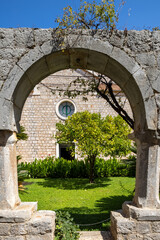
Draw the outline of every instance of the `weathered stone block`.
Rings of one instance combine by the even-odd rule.
[[[108,56],[112,56],[113,47],[108,41],[102,42],[98,39],[94,39],[92,38],[90,42],[88,38],[88,46],[90,50],[95,50],[97,47],[97,51],[101,53],[104,53]]]
[[[14,40],[13,42],[15,47],[20,47],[29,48],[29,49],[34,47],[35,45],[34,33],[34,29],[28,28],[17,28],[16,30],[15,28],[14,35]]]
[[[114,47],[112,53],[112,55],[111,55],[114,60],[119,62],[122,66],[123,63],[123,67],[127,69],[130,74],[134,74],[136,72],[140,69],[140,66],[136,63],[134,59],[129,56],[123,51],[120,49],[116,47]]]
[[[11,222],[11,223],[15,222],[19,223],[24,222],[30,219],[33,213],[33,212],[37,210],[37,202],[23,202],[13,210],[0,210],[0,222],[2,223],[9,222],[7,223]]]
[[[7,236],[11,233],[9,233],[10,231],[10,226],[11,228],[10,224],[4,223],[0,223],[0,236]]]
[[[53,228],[52,230],[53,225],[52,227],[53,222],[51,217],[37,215],[36,217],[35,215],[33,219],[32,217],[32,219],[28,224],[27,231],[29,235],[36,235],[40,234],[44,235],[43,234],[52,232]]]
[[[45,56],[50,54],[55,51],[54,50],[54,49],[53,45],[52,40],[50,40],[48,41],[43,43],[41,47],[40,47],[42,51]]]
[[[133,72],[133,77],[137,83],[138,86],[140,90],[142,95],[143,95],[143,99],[144,99],[148,98],[153,95],[153,90],[150,85],[150,82],[148,80],[145,70],[144,70],[140,68],[141,69],[137,70],[134,74]]]
[[[154,54],[152,53],[154,52],[151,52],[147,53],[149,52],[145,52],[137,54],[136,59],[139,64],[140,62],[140,65],[150,66],[151,67],[155,66],[156,62],[156,59]]]
[[[130,221],[129,223],[127,219],[124,219],[122,220],[121,221],[117,223],[117,232],[119,233],[126,234],[134,232],[136,229],[136,225],[134,221]]]
[[[44,54],[43,53],[41,50],[42,49],[38,46],[36,47],[32,50],[31,50],[21,58],[17,64],[22,69],[25,71],[32,65],[37,61],[42,58]]]
[[[111,212],[111,217],[112,215],[111,220],[113,224],[114,220],[116,224],[117,233],[124,234],[128,234],[134,232],[136,229],[136,222],[133,220],[128,220],[128,219],[123,217],[121,212]]]
[[[160,240],[160,234],[158,233],[149,233],[151,234],[144,235],[144,240]]]
[[[142,221],[159,221],[160,219],[160,209],[156,209],[142,208],[138,208],[132,205],[132,202],[124,202],[124,204],[122,206],[123,212],[125,216],[125,217],[130,218],[137,219],[135,220]]]
[[[160,222],[153,222],[152,225],[152,231],[156,233],[160,233]]]
[[[55,72],[66,68],[70,68],[70,57],[67,51],[67,54],[66,51],[64,52],[57,52],[53,54],[46,56],[46,61],[50,71],[50,73],[54,73]]]
[[[151,231],[151,226],[150,222],[141,222],[141,221],[137,223],[136,230],[138,233],[143,234],[150,233]]]
[[[82,50],[81,49],[78,51],[73,50],[75,49],[71,50],[73,49],[69,50],[70,60],[70,67],[74,69],[78,69],[77,68],[81,69],[82,68],[87,69],[88,57],[90,57],[89,52],[88,54],[88,50],[84,50],[86,49]]]
[[[114,46],[119,47],[117,48],[122,48],[124,43],[125,36],[124,31],[118,31],[117,33],[113,33],[110,38],[110,43]]]
[[[26,73],[29,78],[31,83],[32,83],[32,88],[33,90],[33,86],[34,86],[47,76],[50,75],[50,71],[46,62],[46,60],[44,57],[42,58],[38,61],[36,65],[32,66],[32,68],[28,69],[28,71]]]
[[[14,35],[14,30],[12,29],[2,29],[1,27],[0,32],[0,48],[2,48],[13,47]]]
[[[17,236],[18,235],[26,235],[27,233],[26,228],[24,223],[21,224],[21,223],[17,224],[12,224],[11,227],[10,231],[11,235]]]
[[[1,92],[0,96],[6,99],[11,100],[12,98],[13,93],[17,85],[19,80],[20,80],[24,73],[24,71],[18,66],[16,64],[10,72],[8,76],[6,81],[5,82],[1,91]]]
[[[128,240],[143,240],[143,235],[137,234],[131,234],[128,236]]]
[[[35,44],[43,45],[42,44],[42,43],[47,41],[51,41],[53,32],[55,30],[51,29],[36,29],[34,30]]]

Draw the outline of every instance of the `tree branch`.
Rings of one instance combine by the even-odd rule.
[[[112,85],[112,81],[107,82],[104,76],[102,74],[99,79],[99,83],[96,88],[97,89],[95,89],[100,96],[105,99],[116,112],[123,118],[132,129],[134,129],[134,122],[129,116],[126,111],[122,108],[116,99],[114,94],[113,91]],[[99,86],[101,82],[106,85],[104,86],[106,87],[105,89],[103,94],[103,92],[99,90]],[[106,94],[107,88],[108,90],[110,95],[113,102],[113,103],[111,102],[109,98]]]

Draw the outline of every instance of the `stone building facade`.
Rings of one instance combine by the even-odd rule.
[[[93,113],[100,113],[102,117],[109,115],[116,116],[116,113],[105,100],[99,97],[95,94],[92,96],[88,96],[88,101],[82,100],[82,95],[70,100],[62,95],[62,96],[59,95],[59,91],[56,90],[57,88],[61,90],[66,89],[70,82],[78,77],[86,77],[86,73],[89,76],[85,71],[81,70],[63,70],[49,76],[36,86],[29,96],[26,101],[22,112],[21,121],[21,125],[24,126],[28,135],[28,141],[19,141],[17,145],[17,151],[22,157],[22,161],[32,162],[36,159],[42,159],[50,155],[58,157],[66,157],[66,145],[60,145],[56,143],[56,139],[54,137],[56,130],[56,123],[60,121],[64,121],[59,113],[58,104],[70,101],[75,107],[74,111],[83,111],[87,110]],[[117,85],[114,85],[114,91],[119,97],[123,103],[126,111],[131,115],[131,111],[130,106],[127,99],[121,91]]]

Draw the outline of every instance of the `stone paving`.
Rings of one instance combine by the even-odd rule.
[[[111,236],[109,231],[82,231],[80,232],[80,236],[79,240],[111,240]]]

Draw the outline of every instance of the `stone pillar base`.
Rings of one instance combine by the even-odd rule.
[[[111,212],[111,233],[114,240],[160,240],[160,210],[158,209],[143,209],[137,208],[129,203],[124,203],[123,206],[123,212],[122,210]]]
[[[16,209],[12,210],[0,210],[0,240],[52,240],[54,239],[55,223],[55,212],[51,211],[36,211],[37,209],[37,203],[21,203]]]

